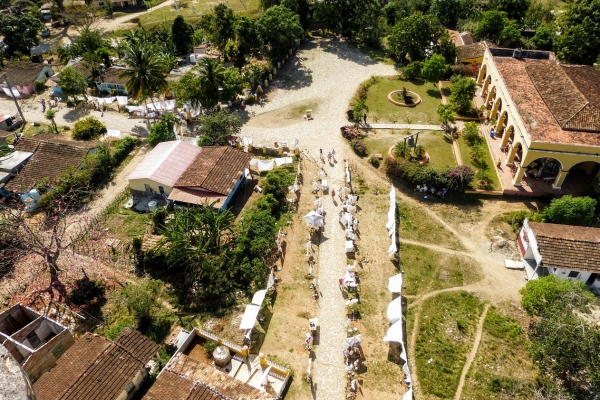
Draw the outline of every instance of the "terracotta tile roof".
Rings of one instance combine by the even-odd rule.
[[[15,146],[16,150],[35,152],[27,163],[12,180],[5,185],[5,189],[17,193],[23,193],[29,191],[36,183],[45,178],[54,179],[70,167],[78,167],[82,162],[90,149],[81,147],[77,147],[69,145],[42,141],[39,141],[34,151],[30,150],[25,150],[22,148],[28,146]]]
[[[119,76],[121,72],[125,70],[124,68],[111,67],[106,70],[104,74],[100,77],[102,82],[109,84],[116,84],[125,85],[128,80],[127,78],[122,78]]]
[[[600,228],[594,228],[568,225],[528,222],[533,231],[537,241],[544,266],[591,272],[600,272]]]
[[[31,137],[31,139],[40,141],[56,143],[67,144],[72,146],[90,149],[97,148],[100,144],[100,142],[96,141],[75,140],[67,136],[54,134],[55,133],[41,133]]]
[[[188,378],[176,374],[165,369],[158,377],[155,382],[143,398],[145,400],[154,400],[187,399],[196,383]]]
[[[200,205],[210,204],[216,202],[214,205],[217,208],[221,208],[226,200],[228,196],[219,195],[213,192],[203,190],[199,190],[192,188],[181,187],[179,188],[174,188],[169,195],[167,199],[177,202]]]
[[[69,66],[73,70],[78,72],[82,74],[85,79],[86,79],[92,76],[92,72],[90,67],[86,66],[84,62],[79,61]]]
[[[564,130],[560,125],[534,84],[528,72],[533,70],[534,79],[538,79],[536,72],[538,69],[554,73],[557,71],[551,66],[547,66],[553,62],[548,59],[532,59],[528,58],[518,59],[510,57],[494,57],[494,61],[511,96],[514,101],[532,139],[536,141],[555,143],[578,144],[600,146],[600,135],[591,132]],[[554,93],[549,93],[553,90],[561,92],[562,88],[554,85],[546,78],[546,84],[550,89],[541,88],[542,92],[551,101],[558,96]],[[572,93],[574,85],[564,87],[565,98],[578,99],[577,95]],[[567,114],[558,106],[553,106],[558,112]]]
[[[14,146],[15,150],[31,152],[35,152],[40,142],[34,139],[30,138],[22,138],[20,139],[14,143]]]
[[[591,66],[581,65],[561,65],[561,67],[565,73],[571,80],[577,88],[585,97],[589,103],[595,107],[600,107],[600,71]]]
[[[115,399],[126,387],[158,350],[160,346],[154,343],[136,331],[129,330],[121,333],[114,342],[93,334],[87,333],[72,346],[58,361],[56,366],[34,383],[34,388],[38,396],[38,400],[94,400]]]
[[[211,365],[201,363],[180,353],[173,358],[166,367],[169,371],[196,381],[222,396],[223,399],[242,400],[267,400],[276,399],[277,397],[257,389],[218,370]]]
[[[229,146],[212,146],[201,148],[201,152],[173,186],[178,187],[194,187],[199,188],[226,196],[230,194],[253,156],[251,153],[247,153]]]
[[[468,31],[465,31],[460,33],[460,38],[463,45],[470,45],[476,43],[476,40],[472,33]]]
[[[476,58],[483,57],[486,47],[485,41],[476,43],[465,45],[457,47],[458,53],[458,59],[461,60],[475,59]]]
[[[94,363],[111,343],[107,339],[90,333],[86,333],[78,340],[57,360],[57,364],[49,371],[42,375],[33,385],[38,400],[45,400],[58,399],[62,398],[68,389],[72,387],[84,371],[85,371]]]
[[[46,64],[27,62],[13,62],[7,64],[1,72],[5,74],[11,86],[27,86],[37,79],[44,68],[50,66]]]
[[[192,391],[186,400],[221,400],[226,398],[212,391],[208,388],[200,384],[196,384],[192,390]]]
[[[134,357],[145,364],[159,351],[160,346],[136,330],[131,328],[125,328],[113,342],[127,351]]]

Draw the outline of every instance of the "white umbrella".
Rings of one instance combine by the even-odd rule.
[[[394,276],[390,278],[389,277],[389,282],[388,287],[389,291],[393,293],[401,293],[402,287],[402,274],[398,274]]]
[[[265,370],[262,375],[260,380],[260,384],[263,391],[265,391],[264,386],[266,385],[267,381],[268,375],[272,367],[270,364]]]
[[[307,214],[308,215],[303,216],[303,219],[308,222],[311,226],[316,226],[325,219],[324,218],[324,217],[316,212],[312,211]]]
[[[388,330],[383,340],[385,342],[394,342],[403,343],[403,329],[402,322],[403,321],[399,320],[393,324]]]
[[[387,310],[387,317],[390,322],[390,323],[394,323],[402,318],[402,308],[401,297],[398,297],[389,304]]]
[[[258,290],[253,296],[252,300],[252,304],[256,305],[261,306],[263,302],[267,292],[267,290]]]

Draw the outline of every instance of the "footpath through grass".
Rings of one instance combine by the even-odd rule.
[[[460,257],[439,252],[424,247],[401,243],[400,254],[400,260],[403,272],[404,286],[403,294],[408,295],[421,295],[429,292],[452,287],[468,285],[481,279],[482,275],[479,266],[473,261],[465,257]]]
[[[478,298],[464,291],[442,293],[425,301],[422,305],[416,341],[416,364],[421,390],[426,395],[433,395],[439,398],[452,398],[457,390],[459,379],[468,354],[472,347],[478,321],[484,305]]]
[[[461,243],[452,233],[442,226],[438,225],[421,207],[414,205],[410,207],[403,202],[399,202],[400,222],[400,228],[399,235],[401,242],[403,237],[404,238],[445,247],[456,250],[465,250]]]
[[[367,96],[366,104],[369,110],[368,115],[369,121],[383,123],[437,124],[439,121],[437,114],[438,105],[441,104],[441,95],[437,87],[432,83],[421,80],[406,80],[395,77],[377,77],[378,81],[369,88]],[[396,90],[402,90],[403,87],[418,94],[422,100],[420,104],[413,107],[404,107],[395,105],[390,102],[387,97],[390,92]]]
[[[500,398],[515,399],[531,399],[535,397],[535,369],[528,354],[528,342],[523,328],[515,318],[506,315],[494,307],[490,307],[484,322],[482,339],[475,359],[466,378],[462,398],[471,400]]]

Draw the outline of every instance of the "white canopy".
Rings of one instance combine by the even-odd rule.
[[[402,320],[399,320],[393,324],[388,330],[385,337],[384,336],[383,341],[388,342],[394,342],[403,343],[403,331]]]
[[[307,215],[303,216],[303,219],[308,222],[311,226],[316,226],[325,219],[324,218],[324,217],[316,212],[314,211],[310,211]]]
[[[389,277],[389,282],[388,287],[389,291],[393,293],[401,293],[402,291],[402,274],[398,274],[394,276],[390,278]]]
[[[264,388],[265,384],[266,386],[268,376],[270,371],[271,371],[272,366],[270,364],[264,371],[262,375],[260,380],[261,390],[266,392],[266,390]]]
[[[260,310],[260,306],[255,305],[251,304],[247,305],[243,316],[240,325],[239,329],[245,330],[253,328]]]
[[[354,252],[354,242],[351,240],[347,240],[345,243],[345,251],[346,253],[350,253]]]
[[[402,319],[402,307],[401,296],[400,296],[394,300],[388,305],[387,312],[387,317],[389,321],[393,324],[397,321]]]
[[[263,302],[267,292],[266,288],[265,290],[260,290],[256,292],[253,296],[251,304],[256,305],[261,306]]]

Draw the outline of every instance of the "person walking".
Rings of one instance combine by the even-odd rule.
[[[331,163],[332,157],[332,155],[330,151],[327,156],[328,162]]]
[[[41,99],[40,104],[41,102],[42,108],[42,110],[45,114],[46,108],[46,106],[45,99]]]
[[[335,161],[335,151],[336,150],[332,149],[331,153],[333,161]]]
[[[341,277],[338,279],[340,290],[342,290],[343,289],[344,279],[345,278]]]
[[[335,201],[335,192],[332,188],[331,192],[332,200]]]
[[[367,124],[367,116],[366,112],[363,116],[363,120],[365,125]]]
[[[340,224],[342,223],[343,213],[343,211],[340,211],[338,215],[338,220]]]

